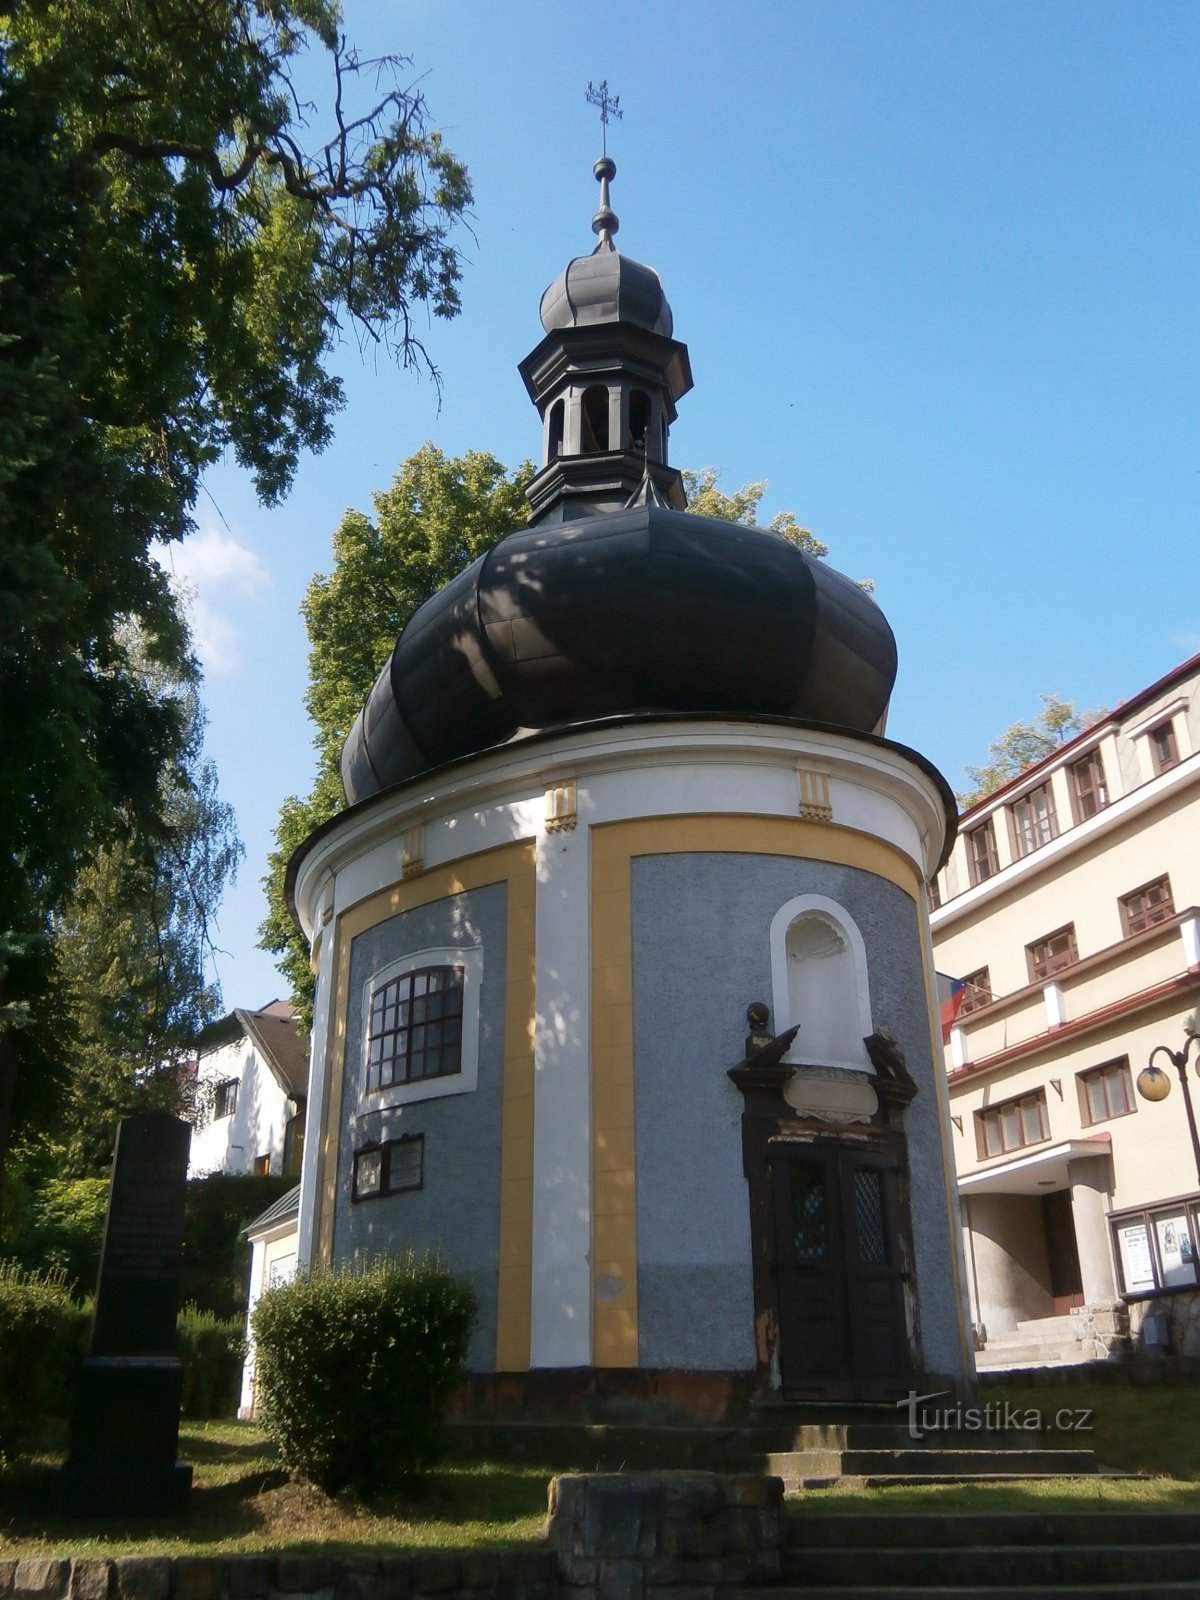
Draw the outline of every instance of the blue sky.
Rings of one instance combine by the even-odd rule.
[[[763,519],[786,507],[830,546],[830,562],[857,577],[870,576],[899,641],[900,669],[888,732],[931,757],[955,785],[1004,726],[1037,710],[1041,692],[1113,706],[1200,648],[1195,568],[1200,491],[1196,61],[1200,58],[1200,7],[1188,2],[780,0],[735,6],[700,0],[594,6],[485,0],[345,0],[346,30],[366,53],[408,53],[435,122],[471,173],[476,199],[458,322],[423,329],[445,380],[440,412],[433,386],[362,357],[351,339],[338,357],[348,396],[330,449],[303,465],[290,499],[268,513],[232,466],[212,473],[194,537],[174,558],[193,583],[212,753],[247,847],[247,862],[220,915],[218,972],[228,1005],[260,1006],[283,989],[269,958],[255,949],[266,853],[281,799],[308,790],[314,760],[302,703],[307,645],[297,607],[312,573],[329,569],[331,535],[346,508],[362,508],[427,437],[449,453],[486,448],[510,465],[538,451],[540,430],[515,368],[539,338],[538,297],[569,258],[589,250],[600,127],[584,87],[606,77],[625,115],[609,129],[620,249],[659,269],[696,377],[671,436],[674,465],[720,467],[727,488],[766,477]]]

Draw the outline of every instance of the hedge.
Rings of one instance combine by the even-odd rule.
[[[59,1406],[78,1354],[79,1312],[71,1301],[62,1270],[30,1271],[12,1262],[0,1262],[0,1464],[18,1452],[30,1437],[36,1420]]]
[[[431,1466],[441,1451],[441,1419],[460,1374],[477,1311],[473,1290],[432,1260],[409,1258],[379,1260],[366,1269],[342,1268],[297,1278],[262,1295],[253,1314],[259,1419],[278,1446],[286,1467],[332,1493],[351,1483],[362,1488],[393,1482],[405,1474]]]
[[[183,1371],[182,1414],[191,1419],[208,1419],[236,1416],[239,1400],[245,1347],[244,1318],[219,1318],[191,1302],[181,1308],[177,1325],[177,1349]]]

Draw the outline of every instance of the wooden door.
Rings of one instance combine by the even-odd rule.
[[[769,1154],[774,1210],[780,1373],[784,1394],[828,1398],[876,1398],[904,1392],[911,1370],[900,1246],[897,1171],[891,1156],[848,1145],[787,1143],[771,1146]]]

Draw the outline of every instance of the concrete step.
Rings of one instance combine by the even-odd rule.
[[[798,1505],[790,1507],[783,1526],[786,1552],[835,1546],[913,1548],[1014,1545],[1087,1546],[1102,1544],[1114,1547],[1200,1544],[1200,1512],[1174,1511],[1122,1511],[1115,1508],[1101,1512],[933,1512],[875,1513],[821,1511]]]
[[[1078,1342],[1058,1340],[1014,1339],[991,1341],[975,1354],[977,1370],[1048,1365],[1073,1365],[1091,1359],[1083,1353]]]
[[[935,1583],[916,1585],[861,1585],[852,1581],[808,1586],[733,1591],[737,1600],[1183,1600],[1196,1600],[1197,1586],[1193,1580],[1144,1580],[1131,1583],[1042,1584],[1015,1586],[1005,1584],[985,1586]]]
[[[1147,1581],[1179,1583],[1200,1580],[1200,1545],[1077,1545],[1064,1547],[980,1544],[972,1548],[828,1548],[789,1552],[782,1579],[802,1594],[812,1587],[849,1581],[856,1585],[922,1588],[932,1585],[974,1587],[1003,1585],[1009,1593],[1030,1586],[1125,1584]],[[980,1537],[987,1538],[987,1520],[980,1519]]]
[[[868,1450],[779,1452],[768,1455],[762,1465],[752,1468],[782,1478],[787,1493],[848,1480],[869,1488],[899,1483],[918,1484],[1050,1478],[1091,1477],[1101,1469],[1093,1451],[1084,1449],[982,1448],[977,1445],[970,1449],[922,1448]]]
[[[1016,1333],[1023,1337],[1038,1337],[1075,1339],[1075,1329],[1078,1319],[1074,1319],[1068,1314],[1016,1321]],[[1007,1334],[1000,1334],[999,1338],[1009,1337]]]

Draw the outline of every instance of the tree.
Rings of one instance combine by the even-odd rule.
[[[968,767],[964,769],[971,786],[955,795],[960,808],[965,810],[991,795],[1010,781],[1052,753],[1061,745],[1101,720],[1107,713],[1104,708],[1088,711],[1078,711],[1073,702],[1064,700],[1056,695],[1041,695],[1042,709],[1033,721],[1017,721],[988,746],[990,759],[983,767]]]
[[[457,314],[460,263],[451,232],[471,201],[466,172],[428,128],[424,99],[405,85],[405,60],[361,61],[339,31],[336,0],[30,0],[0,15],[0,188],[6,203],[0,238],[0,813],[7,819],[0,868],[0,1174],[7,1142],[18,1061],[37,1058],[36,1006],[48,980],[52,916],[68,899],[84,865],[133,825],[147,842],[170,828],[160,774],[184,753],[189,735],[179,704],[149,692],[129,655],[123,620],[137,616],[148,656],[179,672],[187,659],[185,631],[151,546],[186,535],[203,470],[230,451],[253,475],[266,502],[285,494],[302,451],[325,445],[343,392],[327,361],[347,326],[412,365],[430,365],[412,319],[418,306],[445,317]],[[300,100],[293,73],[306,50],[322,57],[332,82],[328,138],[306,143],[314,109]]]
[[[275,954],[303,1023],[310,1024],[314,986],[308,948],[287,907],[284,886],[287,863],[307,836],[344,806],[339,767],[341,747],[399,633],[417,606],[528,517],[524,491],[535,469],[525,461],[511,474],[491,455],[472,451],[462,458],[447,458],[429,442],[401,468],[390,491],[375,497],[375,520],[348,511],[334,536],[332,573],[314,577],[302,607],[310,641],[309,684],[304,701],[316,727],[317,777],[307,799],[291,796],[283,803],[264,885],[270,910],[260,929],[260,947]],[[752,525],[767,484],[750,484],[730,496],[718,489],[719,473],[712,468],[682,474],[691,512]],[[769,525],[812,556],[824,556],[827,548],[799,525],[791,512],[782,512]]]
[[[718,487],[720,475],[718,468],[710,466],[698,471],[684,470],[682,476],[689,511],[696,514],[739,523],[746,526],[757,526],[758,509],[768,487],[766,479],[746,485],[732,495],[727,495]],[[805,553],[817,558],[824,558],[829,548],[807,529],[800,526],[793,512],[784,511],[776,514],[768,525],[770,530],[780,534]]]

